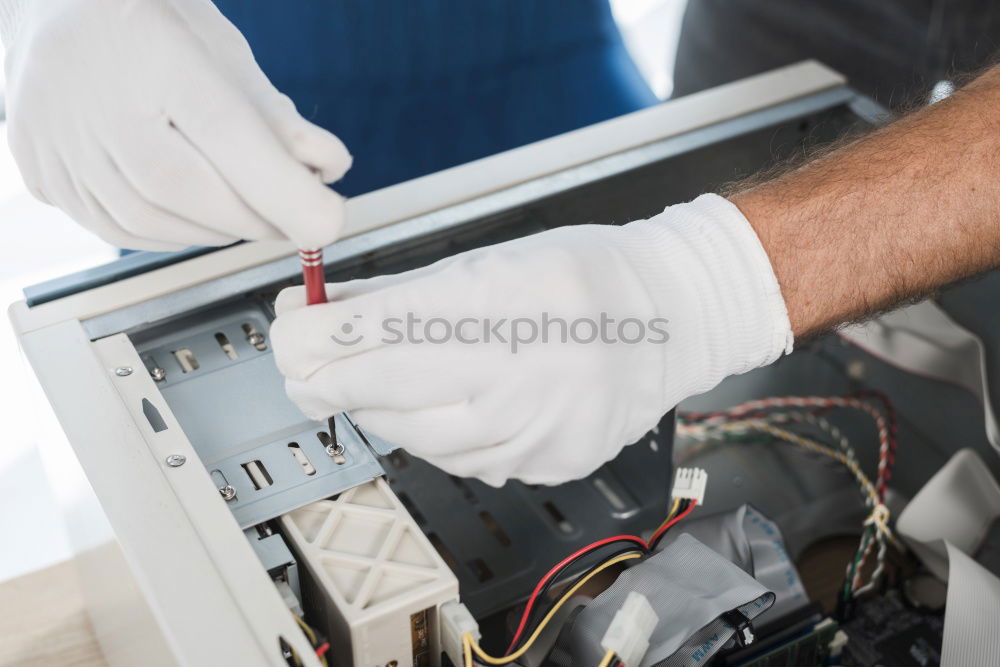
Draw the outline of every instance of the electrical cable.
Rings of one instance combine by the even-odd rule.
[[[504,665],[512,663],[527,652],[562,606],[581,588],[590,580],[602,571],[623,561],[642,557],[643,553],[635,552],[620,555],[605,561],[583,576],[568,589],[553,606],[524,643],[514,653],[498,658],[489,655],[482,649],[469,633],[464,634],[462,639],[470,642],[473,651],[481,661],[491,665]]]
[[[667,515],[661,524],[657,528],[654,532],[654,534],[660,530],[678,513],[682,500],[681,498],[674,498],[670,509]]]
[[[614,650],[609,649],[605,654],[598,667],[609,667],[612,663],[615,658],[615,654]]]
[[[463,657],[464,667],[474,667],[472,655],[472,644],[471,646],[472,636],[467,633],[462,636],[463,650]]]
[[[856,458],[851,458],[846,454],[810,439],[775,426],[764,420],[745,420],[718,424],[708,432],[758,430],[766,433],[778,440],[787,442],[824,455],[839,461],[854,475],[860,486],[870,513],[865,522],[866,530],[869,525],[873,526],[875,539],[879,546],[877,554],[878,564],[868,584],[863,587],[865,591],[871,589],[882,573],[886,554],[885,542],[888,541],[899,546],[888,525],[889,511],[880,499],[876,488],[860,468]],[[856,573],[864,563],[867,543],[862,540],[858,553],[848,566],[847,582],[855,582],[849,588],[855,595],[862,591]]]
[[[651,537],[648,543],[648,550],[653,551],[659,541],[671,527],[688,516],[694,509],[697,505],[697,501],[693,500],[686,500],[684,508],[678,515],[662,524],[654,533]]]
[[[515,633],[504,655],[509,655],[516,648],[521,637],[533,616],[533,611],[539,600],[544,599],[544,595],[557,580],[559,576],[582,558],[607,545],[622,542],[629,542],[637,546],[644,552],[650,552],[671,527],[689,515],[697,504],[694,500],[683,500],[676,497],[667,518],[656,530],[648,541],[634,535],[621,535],[603,539],[583,547],[565,558],[548,571],[539,581],[528,600]],[[682,509],[675,517],[678,508]]]
[[[328,642],[320,642],[319,638],[314,629],[310,626],[300,617],[293,613],[292,615],[295,619],[309,641],[317,657],[324,666],[328,665],[325,655],[330,646]]]
[[[543,608],[539,601],[547,600],[548,594],[552,587],[558,584],[560,576],[568,569],[578,561],[574,561],[574,563],[570,563],[563,567],[560,571],[555,573],[546,583],[536,597],[536,603],[529,616],[525,628],[531,628],[536,618],[544,616]],[[636,546],[616,550],[601,561],[609,559],[625,553],[636,551]],[[505,653],[506,655],[513,650],[514,646],[512,644]]]
[[[888,542],[902,549],[888,525],[889,511],[883,501],[895,459],[897,440],[896,413],[891,401],[883,392],[866,391],[844,397],[779,397],[747,402],[729,409],[712,413],[687,413],[679,416],[677,433],[703,442],[721,436],[724,442],[752,431],[766,433],[777,440],[790,443],[837,460],[849,470],[857,482],[869,511],[857,552],[847,566],[843,595],[845,600],[873,589],[884,571]],[[875,420],[879,437],[879,459],[877,479],[873,483],[861,469],[855,451],[843,433],[814,411],[834,407],[847,407],[861,410]],[[838,445],[840,451],[775,425],[789,422],[804,423],[823,431]],[[861,574],[865,561],[876,548],[876,565],[867,584],[861,585]],[[885,417],[863,399],[875,399],[881,402],[886,413]],[[768,411],[778,407],[793,407],[804,411],[773,413]]]
[[[647,550],[647,544],[642,538],[631,535],[619,535],[599,540],[583,547],[568,556],[551,568],[539,581],[528,599],[519,624],[507,649],[505,655],[513,651],[526,627],[533,608],[539,599],[543,589],[547,589],[549,582],[563,572],[581,558],[606,545],[621,542],[628,542],[638,545],[643,550]]]
[[[826,397],[818,396],[795,396],[773,397],[749,401],[724,410],[707,413],[687,413],[678,416],[687,423],[701,423],[708,426],[736,418],[746,419],[760,412],[767,412],[778,408],[815,409],[827,409],[839,407],[857,409],[869,415],[875,421],[879,442],[879,457],[876,484],[880,502],[883,501],[895,454],[896,443],[895,412],[891,407],[891,401],[883,393],[871,391],[855,395]],[[885,405],[892,424],[875,408],[863,399],[875,398]]]

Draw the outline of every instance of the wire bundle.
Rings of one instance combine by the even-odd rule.
[[[330,648],[329,642],[323,641],[318,635],[315,630],[300,617],[293,613],[293,616],[308,639],[314,650],[317,657],[322,665],[326,667],[328,663],[326,658],[326,654]],[[293,652],[293,656],[298,664],[302,664],[300,659]]]
[[[709,413],[687,413],[679,415],[677,431],[679,435],[702,441],[714,440],[738,441],[751,432],[763,433],[778,441],[783,441],[831,458],[842,464],[856,480],[869,513],[864,522],[862,536],[855,555],[848,564],[842,596],[845,601],[873,589],[883,575],[888,542],[898,545],[889,525],[889,511],[884,502],[897,448],[895,411],[890,400],[883,393],[871,391],[849,396],[819,397],[778,397],[750,401],[722,411]],[[862,411],[874,420],[879,442],[879,453],[876,480],[871,482],[861,468],[855,451],[844,434],[820,414],[834,408],[846,408]],[[806,424],[825,433],[836,446],[835,448],[784,428],[788,424]],[[862,569],[874,549],[876,564],[867,583],[862,584]],[[875,399],[883,404],[885,415],[869,403],[864,399]]]
[[[635,535],[618,535],[602,539],[585,546],[572,553],[551,568],[538,582],[528,599],[513,637],[503,656],[499,658],[487,655],[470,634],[463,635],[463,650],[465,667],[473,666],[473,653],[484,663],[492,665],[504,665],[512,663],[524,655],[531,647],[558,612],[585,584],[602,571],[624,561],[640,558],[653,550],[670,528],[688,516],[698,504],[695,500],[675,498],[665,519],[647,540]],[[569,587],[543,615],[537,608],[550,589],[557,584],[561,575],[585,558],[611,547],[619,547],[607,555]],[[613,664],[614,655],[605,655],[605,665]],[[541,620],[532,626],[533,620],[539,616]],[[525,631],[530,627],[535,628],[529,633]]]

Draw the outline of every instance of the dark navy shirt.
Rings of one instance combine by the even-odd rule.
[[[606,0],[214,0],[219,8],[246,36],[262,69],[280,90],[289,95],[306,118],[340,136],[354,156],[354,167],[336,189],[349,197],[643,108],[657,101],[626,52]]]

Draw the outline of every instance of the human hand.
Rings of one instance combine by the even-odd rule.
[[[400,274],[327,286],[331,303],[306,307],[301,287],[282,291],[270,335],[278,368],[286,375],[288,396],[312,419],[347,410],[362,427],[455,475],[478,477],[497,487],[511,477],[538,484],[554,484],[587,475],[651,429],[678,401],[711,388],[726,376],[768,364],[791,347],[791,332],[778,284],[753,229],[734,205],[712,194],[672,208],[657,216],[621,227],[589,225],[561,228],[451,257],[427,267]]]
[[[277,91],[258,67],[243,35],[207,0],[0,0],[0,35],[6,45],[8,135],[10,147],[29,190],[40,200],[58,207],[105,240],[120,247],[170,251],[193,245],[225,245],[240,239],[290,239],[300,247],[320,247],[335,240],[343,223],[343,199],[323,184],[339,180],[351,165],[351,156],[337,137],[301,118],[290,99]]]

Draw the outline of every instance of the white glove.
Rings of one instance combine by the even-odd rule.
[[[287,377],[287,392],[308,417],[318,419],[346,409],[367,430],[456,475],[478,477],[497,487],[511,477],[538,484],[554,484],[587,475],[643,435],[682,399],[709,390],[725,377],[768,364],[792,348],[792,333],[776,277],[754,230],[735,206],[717,195],[705,195],[690,203],[674,206],[654,218],[620,227],[591,225],[562,228],[458,255],[408,273],[328,286],[329,304],[305,307],[301,287],[282,291],[270,335],[278,367]],[[406,334],[408,313],[420,319],[410,333]],[[595,324],[604,334],[594,342]]]
[[[321,247],[336,239],[343,221],[343,200],[321,183],[337,181],[351,165],[351,155],[335,136],[300,117],[290,99],[278,92],[259,69],[244,37],[208,0],[0,0],[0,37],[8,48],[6,59],[9,145],[28,188],[39,200],[56,205],[106,241],[127,248],[171,250],[193,245],[224,245],[239,239],[291,239],[300,247]]]

